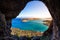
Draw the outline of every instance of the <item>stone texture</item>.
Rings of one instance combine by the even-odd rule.
[[[21,11],[22,9],[23,11],[23,9],[27,3],[28,2],[30,1],[28,0],[0,0],[0,39],[3,40],[13,40],[11,37],[10,39],[11,35],[11,29],[10,31],[11,25],[11,19],[16,17]]]
[[[28,1],[30,1],[30,0],[0,0],[0,12],[2,12],[0,13],[0,34],[1,36],[0,36],[0,39],[1,37],[5,37],[7,33],[7,30],[10,30],[10,28],[9,29],[7,29],[8,27],[6,21],[9,21],[10,20],[10,26],[11,26],[11,19],[14,18],[19,14],[20,11],[23,9]],[[51,14],[54,22],[54,21],[55,25],[53,25],[53,31],[55,31],[56,28],[58,27],[58,30],[56,30],[57,31],[60,30],[60,0],[54,0],[52,1],[52,0],[40,0],[44,2],[48,8]],[[58,32],[57,32],[57,35],[55,34],[55,36],[53,35],[54,39],[51,40],[60,40],[58,39],[58,36],[57,36],[58,35]],[[7,38],[5,40],[9,40],[9,38],[7,39]],[[9,31],[8,34],[10,34]],[[3,15],[5,15],[5,17]],[[54,28],[55,26],[56,28]],[[3,40],[2,38],[1,40]],[[54,34],[55,32],[53,33]],[[2,13],[2,15],[1,14]],[[6,20],[5,20],[6,19]],[[56,26],[57,26],[57,27]],[[57,38],[56,37],[57,37]]]
[[[48,8],[53,19],[53,27],[52,32],[53,30],[53,36],[51,40],[60,40],[59,37],[60,24],[60,0],[52,0],[54,1],[50,0],[42,0],[42,3],[43,1]]]

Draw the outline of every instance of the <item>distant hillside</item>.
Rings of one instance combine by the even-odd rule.
[[[22,20],[23,22],[27,22],[29,20],[43,20],[43,22],[44,24],[49,26],[52,20],[52,18],[23,18]]]
[[[50,24],[52,20],[43,20],[43,24],[48,25],[46,26],[50,26]]]
[[[26,20],[52,20],[52,18],[21,18],[19,19]]]
[[[42,36],[42,33],[40,32],[28,31],[21,30],[16,28],[11,28],[12,32],[11,33],[12,35],[21,36],[26,36],[30,37],[35,36]]]

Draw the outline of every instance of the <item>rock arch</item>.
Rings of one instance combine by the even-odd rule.
[[[10,31],[11,33],[10,27],[11,29],[11,19],[16,17],[23,8],[25,7],[26,3],[30,1],[31,0],[0,0],[0,40],[2,40],[6,37],[10,37],[4,40],[9,40],[9,39],[11,36]]]
[[[59,40],[59,34],[60,24],[59,19],[60,21],[59,15],[60,17],[60,1],[58,0],[52,0],[54,1],[50,0],[40,0],[45,3],[49,10],[52,16],[53,20],[53,31],[52,29],[53,33],[53,36],[51,40]]]
[[[9,23],[10,24],[10,27],[8,27],[6,26],[7,24],[6,24],[6,21],[11,22],[11,19],[17,16],[19,13],[23,9],[27,2],[29,2],[30,0],[0,0],[0,23],[1,25],[0,26],[2,27],[0,28],[0,33],[2,33],[0,34],[1,35],[0,37],[2,37],[2,38],[8,35],[7,34],[9,34],[10,32],[7,32],[7,30],[6,29],[9,28],[8,30],[10,30],[10,27],[11,27],[11,23]],[[53,33],[54,34],[53,37],[54,37],[52,40],[59,40],[59,38],[58,38],[59,36],[58,36],[58,31],[60,29],[60,0],[40,0],[45,3],[48,8],[53,18]],[[5,26],[1,26],[3,23]],[[2,17],[3,17],[3,20],[2,20]],[[13,13],[15,13],[14,15]],[[4,17],[4,15],[6,16]],[[2,36],[1,34],[3,34]],[[14,12],[14,11],[16,11]],[[8,17],[10,17],[8,18]],[[7,19],[5,20],[5,19]],[[55,29],[57,29],[55,30]],[[20,4],[19,3],[20,3]],[[3,32],[2,32],[3,31]]]

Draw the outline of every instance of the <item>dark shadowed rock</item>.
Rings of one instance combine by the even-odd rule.
[[[28,2],[31,0],[0,0],[0,11],[4,14],[6,19],[8,20],[16,17],[19,13],[20,11],[21,13],[21,9],[22,11],[27,3]]]
[[[13,40],[9,38],[11,36],[10,32],[11,34],[11,29],[10,31],[11,25],[11,19],[16,17],[21,11],[21,9],[22,11],[27,3],[28,2],[31,0],[0,0],[0,38],[1,36],[4,40]],[[9,36],[8,37],[8,38],[5,37]],[[4,39],[4,38],[5,38],[6,39]]]
[[[0,16],[0,34],[1,36],[0,37],[5,37],[6,35],[10,35],[10,32],[7,32],[11,29],[8,27],[6,22],[6,21],[10,21],[9,23],[11,28],[11,20],[11,19],[16,17],[19,13],[20,11],[21,13],[21,10],[25,7],[26,3],[30,1],[31,0],[0,0],[0,13],[1,11]],[[58,30],[60,30],[60,0],[40,0],[43,1],[45,3],[49,10],[52,16],[53,20],[53,37],[55,37],[51,40],[59,40],[58,37]],[[4,40],[14,40],[10,38],[11,39],[7,38]],[[5,14],[5,18],[4,16]],[[6,29],[8,28],[10,29]],[[1,14],[2,14],[2,15],[1,16]],[[5,19],[6,19],[6,20],[5,21]],[[3,39],[2,38],[2,40],[3,40]]]
[[[43,33],[43,36],[47,36],[52,35],[52,31],[53,25],[53,21],[51,21],[50,25],[48,30]]]
[[[40,37],[38,36],[34,36],[36,37],[31,38],[31,40],[40,40]]]
[[[54,1],[50,0],[42,0],[46,5],[47,6],[49,10],[51,15],[52,15],[53,21],[53,31],[52,29],[53,33],[53,36],[51,40],[60,40],[59,37],[60,24],[60,0],[52,0]]]

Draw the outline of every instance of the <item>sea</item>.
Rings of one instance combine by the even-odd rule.
[[[12,19],[12,28],[17,28],[21,30],[25,30],[38,32],[46,32],[44,31],[48,30],[49,27],[47,25],[43,24],[43,20],[28,20],[25,22],[23,22],[21,18],[16,18]]]

